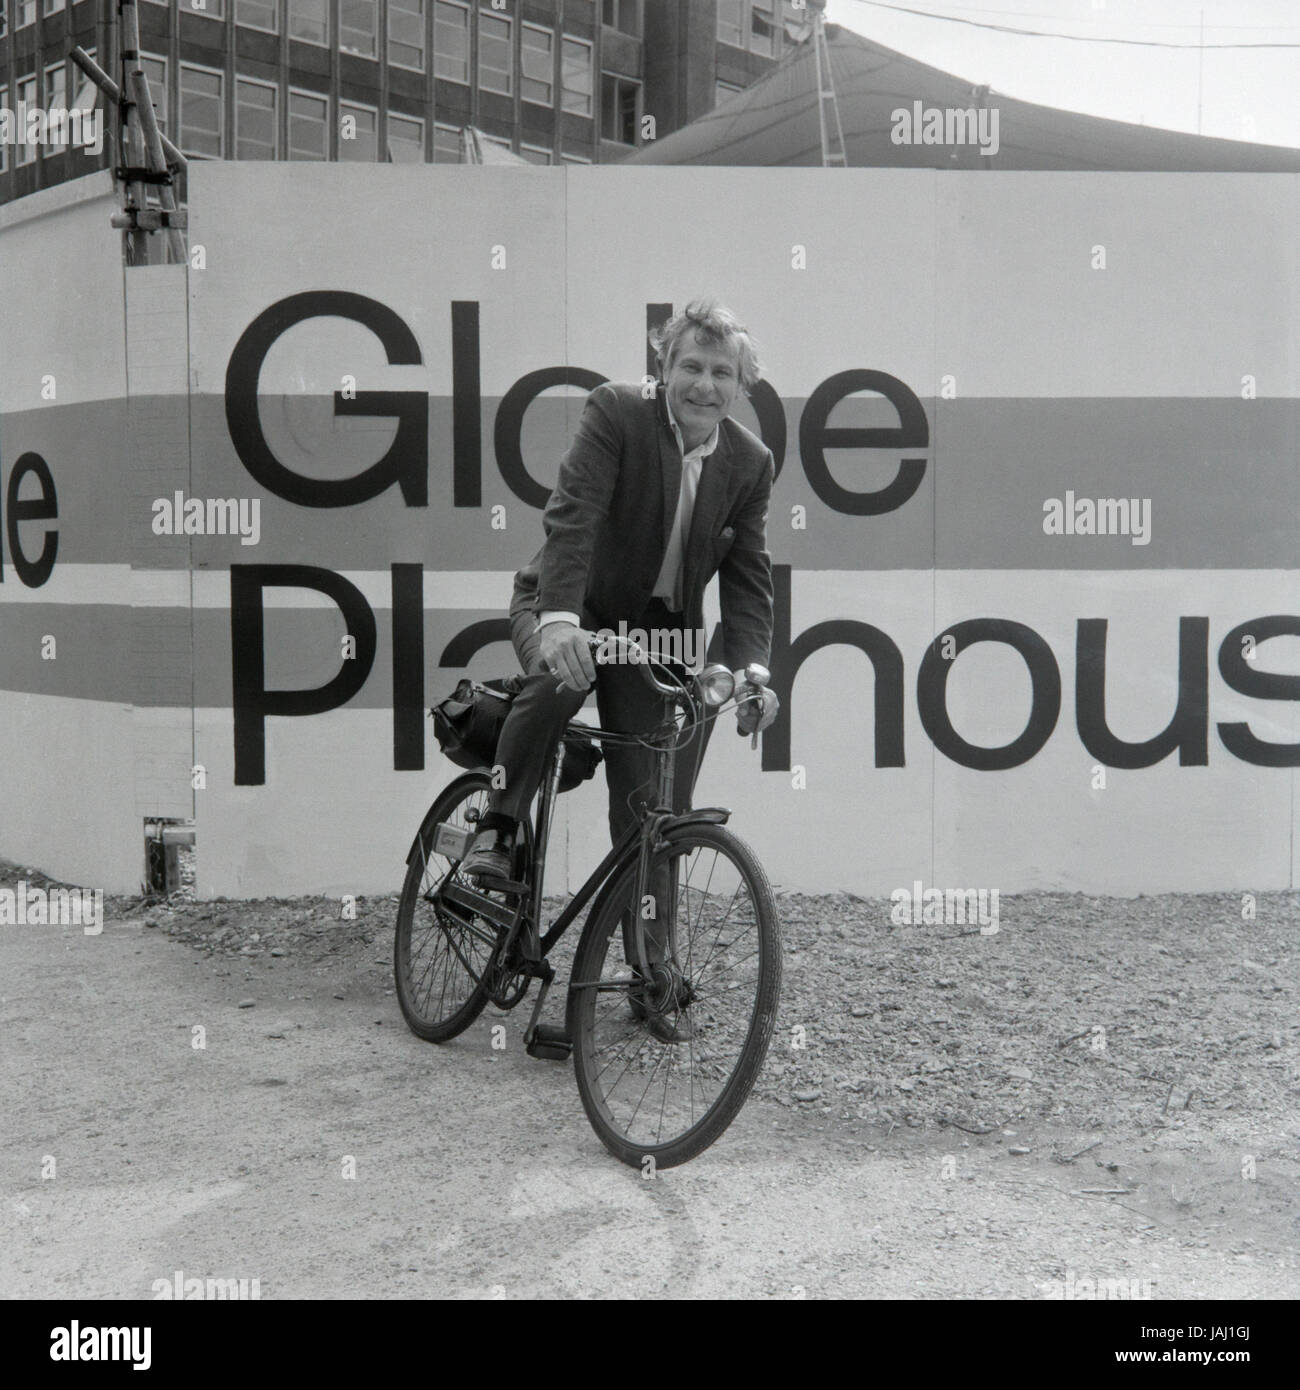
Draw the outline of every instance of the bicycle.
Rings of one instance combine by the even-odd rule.
[[[674,753],[680,739],[701,737],[703,725],[723,712],[735,692],[733,674],[720,664],[681,678],[663,657],[652,657],[626,638],[593,638],[592,647],[621,641],[660,700],[661,724],[644,735],[619,733],[572,720],[556,741],[532,822],[523,821],[512,882],[484,889],[458,874],[491,790],[489,769],[468,772],[452,781],[432,804],[412,844],[397,917],[394,956],[397,996],[407,1024],[419,1038],[442,1044],[469,1028],[489,1002],[506,1011],[521,1003],[535,978],[542,982],[523,1041],[530,1056],[559,1060],[573,1056],[580,1100],[605,1149],[630,1166],[670,1167],[690,1160],[718,1139],[742,1107],[763,1064],[774,1028],[782,971],[777,910],[765,872],[751,849],[726,826],[731,810],[708,806],[673,815]],[[656,794],[543,934],[541,930],[545,860],[567,737],[648,744],[656,754]],[[572,962],[563,1027],[538,1022],[556,971],[547,956],[590,901],[591,907]],[[766,670],[750,666],[745,677],[754,687],[767,682]],[[622,950],[610,948],[622,927]]]

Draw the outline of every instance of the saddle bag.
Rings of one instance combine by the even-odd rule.
[[[437,740],[444,755],[458,766],[473,770],[494,766],[501,731],[514,699],[522,689],[525,679],[521,674],[483,682],[462,679],[451,694],[430,709]],[[603,757],[602,749],[592,740],[579,734],[566,733],[559,791],[564,793],[592,778]]]

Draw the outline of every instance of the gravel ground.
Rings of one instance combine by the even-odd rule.
[[[790,1108],[891,1127],[946,1128],[980,1136],[1032,1118],[1084,1130],[1136,1133],[1171,1125],[1265,1144],[1300,1138],[1300,1026],[1293,1007],[1300,978],[1300,892],[1256,895],[1253,920],[1244,920],[1242,895],[1169,895],[1123,899],[1054,893],[1003,896],[997,933],[983,935],[977,926],[894,925],[888,900],[783,894],[778,899],[785,957],[778,1031],[755,1094]],[[192,858],[182,858],[182,890],[165,900],[111,900],[105,911],[132,916],[207,955],[258,957],[293,953],[319,965],[347,959],[375,976],[387,975],[396,897],[358,898],[355,919],[342,919],[338,900],[317,898],[197,902],[192,895]],[[577,923],[554,954],[561,983],[581,929]],[[559,913],[563,898],[547,901],[548,919]],[[29,869],[28,882],[48,882]]]
[[[24,1090],[39,1070],[83,1108],[127,1083],[140,1094],[120,1119],[121,1184],[89,1202],[59,1241],[60,1206],[48,1209],[51,1234],[24,1254],[23,1291],[58,1270],[59,1287],[105,1297],[126,1286],[111,1213],[155,1167],[172,1182],[198,1162],[213,1193],[213,1252],[259,1246],[258,1268],[287,1296],[336,1296],[347,1288],[325,1267],[276,1269],[282,1245],[251,1233],[289,1199],[282,1186],[305,1164],[315,1189],[317,1136],[346,1121],[389,1145],[393,1174],[409,1170],[413,1145],[469,1140],[455,1183],[512,1183],[558,1225],[521,1250],[513,1223],[484,1287],[512,1286],[528,1263],[576,1297],[589,1292],[564,1243],[592,1220],[645,1222],[646,1239],[684,1240],[678,1264],[695,1268],[696,1294],[777,1296],[794,1287],[829,1296],[1033,1297],[1063,1270],[1132,1271],[1155,1278],[1156,1296],[1296,1296],[1300,1116],[1295,1009],[1300,894],[1260,894],[1251,920],[1234,894],[1111,899],[1049,893],[1003,897],[997,935],[970,927],[893,925],[888,901],[781,895],[785,972],[777,1034],[754,1096],[727,1136],[707,1155],[664,1178],[688,1204],[664,1227],[676,1206],[633,1199],[584,1123],[567,1068],[492,1050],[493,1009],[448,1049],[427,1048],[406,1034],[391,991],[392,897],[360,898],[350,919],[334,899],[195,901],[188,856],[181,891],[166,899],[106,899],[116,1006],[96,1013],[96,1065],[86,1072],[60,1010],[101,985],[78,964],[78,938],[29,932],[12,946],[5,999],[13,1091],[5,1173],[22,1211],[36,1213],[46,1189],[28,1175],[30,1147],[70,1143],[79,1121]],[[142,1070],[130,1058],[162,1036],[142,1012],[178,1012],[177,1036],[199,1006],[247,1021],[235,1056],[241,1090],[191,1091],[185,1059]],[[136,1127],[165,1112],[198,1127],[236,1096],[203,1148],[168,1150]],[[320,1230],[343,1249],[371,1254],[368,1218],[329,1205]],[[447,1295],[419,1263],[374,1276],[372,1294]],[[303,1155],[259,1169],[245,1153],[290,1121],[301,1126]],[[104,1224],[102,1271],[78,1275],[86,1223]],[[72,971],[42,1015],[41,969]],[[435,1128],[410,1109],[426,1086],[439,1088]],[[0,884],[49,884],[35,869],[0,865]],[[490,1222],[492,1206],[460,1187],[443,1195]],[[623,1291],[653,1297],[638,1266]],[[148,980],[132,974],[131,954],[154,962]],[[547,1013],[558,1019],[564,1002],[557,987]],[[382,1056],[383,1086],[366,1081]],[[686,1229],[714,1232],[699,1246]]]
[[[787,1049],[768,1066],[764,1090],[776,1100],[821,1090],[820,1102],[841,1115],[916,1127],[954,1125],[976,1133],[1028,1118],[1053,1119],[1073,1127],[1139,1130],[1180,1120],[1214,1130],[1220,1118],[1239,1137],[1243,1127],[1280,1141],[1282,1121],[1294,1122],[1300,1100],[1299,1025],[1294,1017],[1300,894],[1273,894],[1258,898],[1255,921],[1243,922],[1240,895],[1178,895],[1121,899],[1033,892],[1004,899],[997,935],[959,926],[893,926],[888,903],[843,897],[784,897],[780,903],[787,955],[782,1022],[806,1028],[806,1050]]]

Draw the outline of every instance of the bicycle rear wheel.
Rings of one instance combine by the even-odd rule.
[[[458,879],[459,862],[433,850],[433,838],[440,822],[471,831],[487,807],[491,781],[487,773],[469,773],[449,785],[430,808],[412,846],[397,915],[394,951],[394,969],[397,998],[406,1022],[416,1035],[431,1042],[445,1042],[470,1026],[489,1001],[481,980],[496,948],[498,927],[441,901],[439,892],[446,883]]]
[[[671,905],[665,905],[675,946],[650,992],[637,985],[625,956],[621,923],[633,906],[636,865],[628,865],[587,923],[575,955],[568,1002],[568,1032],[574,1043],[575,1071],[585,1110],[604,1146],[622,1161],[640,1168],[649,1156],[659,1168],[687,1162],[717,1140],[741,1109],[764,1061],[775,1023],[781,973],[779,930],[774,900],[764,871],[750,848],[727,828],[698,823],[668,832],[668,848],[652,859],[652,870],[666,865]],[[658,1021],[675,1040],[666,1042],[655,1030]]]

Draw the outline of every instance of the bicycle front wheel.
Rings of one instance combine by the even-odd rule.
[[[718,1139],[740,1110],[763,1064],[774,1028],[781,975],[780,937],[774,900],[764,870],[748,846],[725,827],[699,823],[668,832],[668,848],[652,858],[652,871],[666,900],[654,909],[664,915],[654,955],[663,957],[648,985],[634,975],[622,928],[634,909],[635,863],[626,867],[586,925],[574,958],[567,1017],[580,1095],[594,1130],[611,1153],[632,1166],[669,1167],[690,1160]]]

